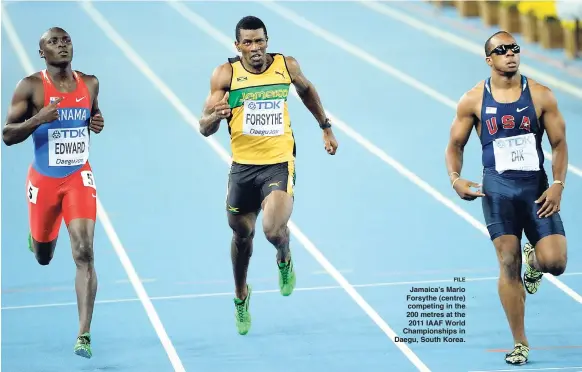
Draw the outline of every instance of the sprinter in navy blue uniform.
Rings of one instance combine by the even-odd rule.
[[[488,39],[485,45],[486,62],[491,68],[491,77],[479,83],[463,95],[458,104],[457,113],[451,128],[450,138],[446,151],[446,164],[452,186],[459,196],[466,201],[481,198],[484,216],[491,239],[496,249],[500,266],[499,295],[511,329],[514,341],[514,350],[506,355],[505,359],[508,364],[526,364],[529,356],[529,345],[524,328],[525,296],[524,285],[529,294],[535,294],[545,272],[557,276],[565,271],[567,257],[567,244],[563,225],[559,214],[568,161],[564,121],[557,105],[556,99],[550,89],[519,73],[520,47],[509,33],[499,32]],[[464,148],[474,127],[482,146],[483,180],[481,185],[461,177]],[[544,167],[544,155],[540,144],[545,131],[552,149],[552,165],[553,181],[550,186]],[[523,232],[529,242],[524,245],[525,269],[522,283],[521,276],[521,253],[520,244]]]

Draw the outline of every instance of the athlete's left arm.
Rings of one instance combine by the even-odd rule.
[[[291,81],[302,101],[315,118],[324,132],[324,143],[326,151],[333,156],[337,149],[338,145],[327,117],[320,98],[315,86],[305,77],[296,59],[287,55],[285,59],[288,71],[289,71]]]
[[[286,63],[290,76],[290,78],[299,96],[305,105],[313,115],[320,125],[324,125],[327,119],[321,100],[314,86],[304,75],[296,59],[286,55]]]
[[[104,119],[101,112],[98,101],[99,89],[99,81],[97,77],[93,75],[85,75],[85,80],[88,87],[90,89],[93,102],[92,101],[91,115],[89,127],[91,131],[98,134],[103,130],[104,124]]]
[[[559,109],[556,98],[550,89],[541,85],[538,91],[538,95],[542,104],[542,117],[547,134],[552,150],[552,167],[553,179],[565,182],[568,163],[568,152],[565,129],[565,121]]]

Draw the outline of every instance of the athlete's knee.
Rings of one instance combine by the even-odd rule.
[[[233,233],[233,240],[237,246],[246,246],[251,243],[254,238],[255,232],[254,223],[257,218],[253,215],[246,215],[236,216],[229,213],[228,219],[229,225]]]
[[[94,260],[93,245],[93,240],[92,235],[88,233],[88,231],[83,229],[79,231],[71,231],[70,237],[73,257],[74,261],[77,265],[83,265],[92,264]]]
[[[284,245],[288,241],[289,237],[289,232],[287,226],[277,226],[273,224],[263,224],[263,230],[266,238],[271,244],[275,246],[279,246]]]
[[[44,255],[40,255],[36,254],[35,256],[36,258],[38,263],[43,266],[49,265],[53,257],[51,254],[50,256]]]
[[[543,265],[539,265],[542,267],[542,272],[552,274],[553,276],[557,276],[561,275],[565,272],[566,266],[566,261],[564,260],[562,261],[554,261]]]
[[[237,246],[246,246],[250,244],[253,240],[255,234],[254,229],[249,230],[245,229],[240,230],[242,231],[234,230],[233,231],[233,240]]]
[[[536,255],[538,265],[541,271],[545,273],[549,273],[555,276],[558,276],[564,273],[567,265],[567,259],[566,254],[554,253],[546,253],[542,255]]]
[[[94,263],[93,243],[89,237],[83,237],[71,241],[72,245],[72,251],[74,260],[77,265],[90,264]]]
[[[73,259],[77,265],[83,265],[92,264],[94,260],[93,245],[93,241],[94,221],[86,219],[75,219],[70,222],[68,226],[71,244]]]
[[[536,258],[539,269],[543,272],[558,276],[564,273],[567,265],[567,256],[566,239],[562,236],[556,235],[554,236],[549,236],[539,241],[536,245]]]
[[[35,253],[35,258],[39,264],[45,266],[49,264],[54,256],[54,248],[56,244],[56,241],[46,242],[41,242],[43,243],[33,241],[33,246],[34,244],[33,250]]]
[[[521,256],[521,252],[519,248],[519,243],[516,237],[503,236],[496,239],[495,243],[500,269],[500,275],[508,279],[516,280],[520,280],[521,276],[521,267],[522,263]]]
[[[49,265],[54,255],[53,252],[49,252],[43,253],[37,251],[35,254],[35,257],[37,261],[39,264],[44,266]]]

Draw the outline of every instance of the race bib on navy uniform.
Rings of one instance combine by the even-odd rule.
[[[495,140],[493,144],[496,168],[497,172],[502,173],[508,170],[533,171],[540,171],[539,164],[540,160],[537,152],[535,135],[532,132],[527,134],[504,138],[499,138]]]
[[[263,100],[259,101],[244,101],[243,134],[254,136],[280,136],[284,134],[284,100]]]
[[[87,127],[82,127],[78,128],[60,128],[48,130],[49,150],[49,166],[75,166],[85,164],[89,156],[89,136]]]

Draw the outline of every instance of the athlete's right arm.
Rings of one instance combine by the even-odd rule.
[[[32,112],[34,107],[33,100],[34,89],[35,89],[33,77],[28,77],[23,79],[18,83],[8,110],[6,121],[2,133],[4,143],[9,146],[25,141],[41,124],[54,120],[58,118],[58,113],[56,109],[56,105],[60,99],[54,103],[40,110],[36,115],[32,116]]]
[[[31,117],[32,107],[33,84],[30,77],[21,80],[17,85],[10,105],[8,109],[5,125],[3,129],[3,141],[8,146],[20,143],[28,138],[41,123],[36,117]]]
[[[228,101],[230,82],[232,73],[230,65],[225,63],[215,69],[212,75],[210,83],[210,92],[204,104],[203,112],[199,121],[200,129],[201,134],[207,137],[217,132],[221,120],[230,117],[231,111]]]
[[[456,114],[450,129],[450,136],[445,153],[445,161],[450,181],[454,188],[461,198],[468,200],[473,200],[479,196],[485,196],[478,190],[473,192],[469,187],[479,187],[480,185],[476,183],[462,179],[461,174],[463,159],[464,149],[468,141],[475,122],[475,111],[477,94],[472,90],[463,95],[458,104]]]

